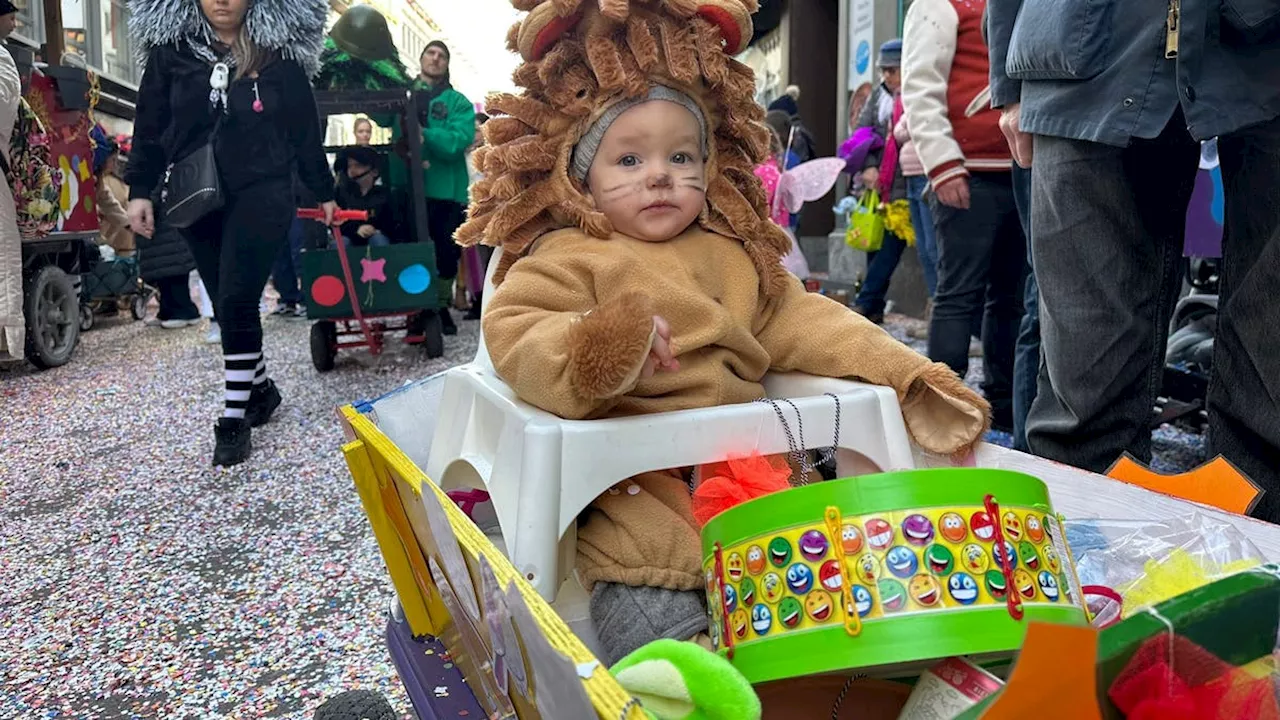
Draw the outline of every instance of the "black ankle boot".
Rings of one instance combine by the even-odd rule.
[[[282,397],[274,381],[268,378],[265,382],[252,388],[248,406],[246,410],[246,420],[251,427],[258,427],[267,423],[271,419],[272,415],[282,402]]]
[[[458,329],[447,307],[441,307],[438,312],[441,322],[442,335],[452,336],[457,335]]]
[[[224,417],[218,419],[215,428],[215,437],[216,441],[213,458],[213,465],[227,467],[233,466],[241,463],[248,459],[251,449],[251,427],[245,419]]]

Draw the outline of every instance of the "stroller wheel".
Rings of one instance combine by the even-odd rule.
[[[130,307],[131,313],[135,320],[144,320],[146,316],[146,309],[152,295],[150,290],[138,294],[133,297]]]
[[[396,713],[387,700],[380,694],[365,690],[356,690],[342,693],[328,700],[315,711],[314,720],[396,720]]]
[[[79,327],[82,332],[87,332],[94,326],[95,320],[95,316],[92,308],[88,305],[82,304],[79,308]]]

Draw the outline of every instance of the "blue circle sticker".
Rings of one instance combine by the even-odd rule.
[[[398,281],[402,289],[408,294],[415,295],[425,292],[431,284],[430,274],[425,266],[419,262],[405,268],[398,274]]]
[[[867,72],[869,68],[871,60],[871,53],[870,42],[863,40],[857,45],[855,56],[855,66],[858,74],[862,74]]]

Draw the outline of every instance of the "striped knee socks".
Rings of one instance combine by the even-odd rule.
[[[245,417],[252,390],[256,386],[265,382],[266,378],[265,358],[261,352],[254,353],[232,354],[224,355],[225,369],[225,402],[224,417],[243,419]]]

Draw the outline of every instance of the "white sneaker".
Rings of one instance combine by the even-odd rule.
[[[209,328],[204,341],[208,344],[221,344],[221,333],[219,324],[215,321],[210,321]]]
[[[160,327],[167,329],[180,329],[196,325],[202,322],[200,318],[186,320],[174,319],[164,320],[160,322]]]

